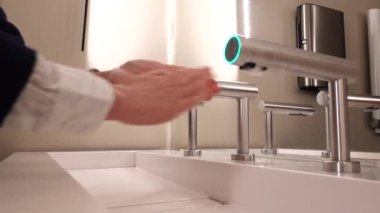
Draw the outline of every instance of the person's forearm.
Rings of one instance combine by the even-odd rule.
[[[107,116],[113,104],[114,98],[114,91],[110,83],[90,73],[81,70],[60,65],[49,61],[39,56],[32,75],[28,83],[18,99],[11,112],[7,117],[5,121],[4,126],[35,131],[60,130],[72,132],[82,132],[91,130],[97,127]]]

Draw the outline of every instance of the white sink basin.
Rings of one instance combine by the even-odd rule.
[[[83,212],[109,212],[113,213],[136,212],[223,212],[281,213],[318,213],[322,212],[367,213],[378,213],[380,208],[380,169],[378,160],[363,164],[361,174],[340,174],[322,172],[320,160],[315,157],[289,159],[258,156],[255,163],[241,163],[231,162],[228,152],[205,151],[202,157],[184,158],[181,152],[169,151],[107,151],[103,152],[30,153],[17,153],[0,163],[0,212],[25,212],[26,205],[20,203],[30,202],[27,208],[37,210],[29,212],[54,212],[46,210],[55,208],[55,212],[76,212],[72,208],[77,207]],[[14,196],[19,193],[24,193],[20,196]],[[40,211],[42,207],[47,211]]]

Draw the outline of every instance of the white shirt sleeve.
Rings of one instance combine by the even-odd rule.
[[[39,131],[60,130],[72,132],[86,132],[94,129],[105,119],[113,104],[114,98],[113,90],[111,86],[108,82],[85,71],[61,65],[51,62],[40,56],[38,56],[34,69],[29,81],[16,102],[11,112],[5,120],[4,127],[23,129],[31,131]]]

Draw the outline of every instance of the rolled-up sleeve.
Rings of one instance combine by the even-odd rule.
[[[14,105],[10,113],[6,118],[4,124],[5,127],[19,128],[32,131],[40,131],[59,130],[73,132],[87,132],[96,128],[105,119],[113,104],[114,100],[114,95],[112,87],[108,82],[88,72],[54,63],[47,60],[41,56],[38,56],[31,76],[27,84]]]

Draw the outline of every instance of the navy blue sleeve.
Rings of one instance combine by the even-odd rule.
[[[20,33],[14,25],[8,22],[5,13],[0,6],[0,127],[9,112],[11,111],[13,105],[16,101],[21,92],[27,83],[33,69],[36,59],[36,51],[26,47]]]
[[[19,31],[12,23],[8,22],[7,17],[5,13],[1,7],[0,8],[0,30],[10,35],[15,42],[19,42],[20,44],[25,45],[25,43],[20,32]]]

